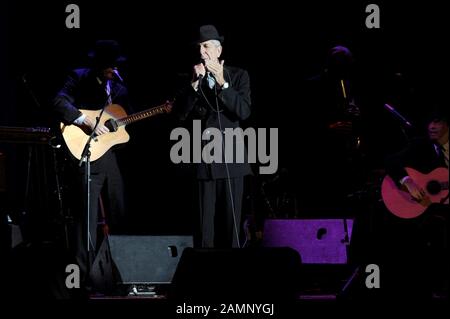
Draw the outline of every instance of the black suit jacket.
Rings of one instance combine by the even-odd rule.
[[[406,176],[407,174],[405,167],[409,167],[417,170],[422,173],[426,174],[439,167],[447,167],[442,156],[439,156],[432,141],[427,138],[419,138],[411,141],[407,148],[396,154],[387,158],[386,163],[386,168],[387,172],[399,186],[400,179]]]
[[[245,120],[251,115],[251,102],[250,79],[247,71],[234,67],[225,66],[224,69],[224,78],[229,84],[229,88],[223,90],[217,87],[214,89],[209,89],[206,78],[202,82],[202,90],[195,91],[190,84],[186,85],[179,93],[175,99],[174,110],[180,119],[185,120],[201,120],[202,126],[202,132],[207,128],[216,128],[224,132],[225,128],[236,128],[240,127],[240,121]],[[228,177],[224,160],[220,163],[205,164],[202,159],[202,163],[196,165],[196,175],[198,179],[215,179],[226,178]],[[237,177],[252,174],[251,169],[246,156],[244,163],[228,163],[228,171],[230,177]],[[210,141],[202,141],[202,146],[206,145]],[[233,147],[234,153],[237,151],[234,143]],[[220,111],[217,113],[217,106]]]
[[[58,118],[66,124],[70,124],[81,115],[80,109],[98,110],[102,109],[107,101],[107,95],[104,87],[98,81],[94,70],[87,68],[73,70],[66,80],[63,87],[57,94],[54,100],[54,110],[56,111]],[[112,103],[121,105],[128,113],[130,109],[127,89],[119,82],[113,80],[111,84],[111,93]]]

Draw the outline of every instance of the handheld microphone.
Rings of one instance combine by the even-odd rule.
[[[204,78],[206,76],[203,74],[199,74],[197,78],[199,86],[201,86]]]
[[[205,74],[199,74],[197,78],[199,82],[200,84],[205,76]],[[204,65],[206,70],[205,61],[204,59],[200,59],[200,64],[203,64],[203,67]]]

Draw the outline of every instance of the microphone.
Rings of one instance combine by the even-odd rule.
[[[119,80],[119,81],[123,83],[124,81],[122,77],[120,75],[117,69],[115,69],[117,68],[113,69],[113,71],[116,76]]]
[[[405,124],[406,126],[411,127],[412,127],[412,124],[404,117],[397,111],[391,106],[390,105],[386,103],[384,106],[387,110],[393,114]]]
[[[198,82],[198,85],[201,86],[202,84],[203,78],[204,80],[204,76],[203,74],[199,74],[197,78]]]
[[[200,85],[205,75],[203,74],[199,74],[197,78],[199,82]],[[204,59],[200,59],[200,63],[204,65],[202,66],[205,66],[205,61]]]

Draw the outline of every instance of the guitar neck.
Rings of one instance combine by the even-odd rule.
[[[120,126],[130,124],[137,121],[153,116],[157,114],[165,113],[166,111],[166,104],[148,109],[134,114],[120,119],[116,120],[117,125]]]

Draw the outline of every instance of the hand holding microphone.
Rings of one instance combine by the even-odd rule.
[[[199,63],[199,64],[194,65],[193,70],[193,79],[191,84],[194,89],[197,90],[200,84],[206,73],[206,69],[204,64],[203,63]]]
[[[201,84],[201,80],[205,77],[207,71],[212,76],[213,76],[218,85],[221,86],[226,82],[224,78],[224,72],[223,70],[224,60],[218,61],[214,61],[210,59],[205,59],[207,60],[202,60],[202,62],[194,66],[194,76],[192,82],[192,86],[196,91]]]
[[[194,65],[194,77],[193,81],[196,81],[201,79],[205,76],[206,72],[206,68],[204,64],[202,63],[198,63],[200,64]]]

